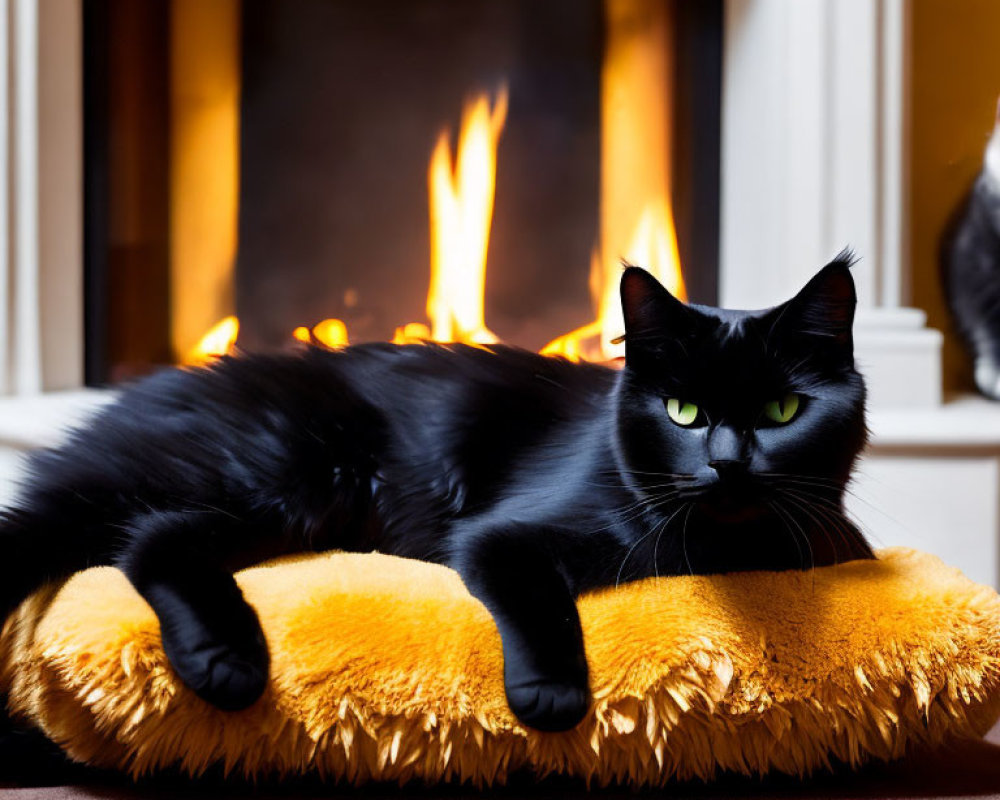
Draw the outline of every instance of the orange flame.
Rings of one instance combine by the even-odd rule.
[[[682,275],[672,214],[665,199],[659,198],[646,205],[638,221],[629,247],[624,257],[628,263],[643,267],[655,277],[678,299],[687,302],[687,294]],[[610,270],[606,260],[599,278],[602,289],[599,318],[602,324],[601,335],[601,352],[606,359],[624,356],[624,344],[613,344],[611,340],[624,333],[624,324],[619,293],[619,281],[621,273],[621,262],[616,262]],[[592,272],[591,287],[596,282]]]
[[[331,318],[319,322],[311,329],[305,326],[298,326],[292,332],[293,338],[304,343],[319,343],[331,348],[340,348],[348,345],[349,341],[347,329],[345,323],[339,319]]]
[[[347,346],[349,342],[346,325],[340,319],[325,319],[313,327],[312,334],[315,339],[328,347],[335,348]]]
[[[507,92],[505,88],[500,91],[492,109],[486,95],[481,95],[464,109],[455,162],[453,168],[448,131],[442,132],[433,153],[428,173],[431,235],[431,276],[427,302],[427,313],[431,323],[431,339],[438,341],[459,341],[488,344],[499,340],[486,326],[484,316],[484,297],[487,252],[494,204],[497,145],[507,114]]]
[[[430,207],[431,273],[426,308],[431,324],[411,323],[395,328],[393,344],[417,344],[430,341],[490,344],[499,340],[485,325],[484,310],[486,263],[495,194],[497,147],[507,114],[507,91],[502,88],[492,106],[486,94],[478,96],[464,108],[456,155],[453,162],[448,130],[441,133],[427,169]],[[540,352],[574,360],[609,361],[624,355],[624,345],[611,341],[624,332],[618,289],[622,259],[650,270],[678,299],[687,300],[681,271],[671,210],[665,192],[652,191],[635,222],[626,252],[592,253],[589,284],[597,319],[548,343]],[[235,317],[227,317],[209,331],[185,362],[199,365],[218,355],[233,351],[239,326]],[[335,349],[349,344],[347,328],[339,319],[326,319],[310,329],[300,325],[291,335],[301,342],[318,342]],[[605,251],[616,245],[607,241]]]
[[[214,325],[187,354],[183,363],[190,365],[204,365],[213,359],[233,352],[238,337],[239,327],[239,320],[234,316],[227,316]]]
[[[395,333],[391,341],[394,344],[420,344],[427,341],[432,340],[431,329],[426,325],[422,323],[406,323],[408,324],[396,328]]]
[[[618,292],[622,258],[649,270],[677,296],[685,300],[670,203],[673,104],[673,72],[671,66],[673,47],[672,4],[648,0],[605,0],[605,53],[601,73],[601,181],[599,253],[592,261],[590,286],[597,320],[550,343],[543,351],[572,358],[609,359],[621,356],[625,348],[610,341],[624,332]]]
[[[546,355],[557,355],[573,360],[611,360],[624,356],[624,344],[612,341],[625,331],[619,296],[619,281],[622,269],[621,258],[616,256],[600,258],[595,251],[591,261],[590,284],[591,295],[597,312],[597,319],[550,342],[540,351]],[[660,198],[647,203],[635,227],[630,246],[623,256],[625,262],[643,267],[653,274],[678,300],[687,301],[687,295],[681,271],[672,214],[666,201]]]

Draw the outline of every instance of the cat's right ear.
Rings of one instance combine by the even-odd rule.
[[[855,262],[854,254],[845,249],[832,261],[820,270],[797,295],[785,304],[776,326],[791,330],[792,335],[800,337],[815,337],[848,349],[852,349],[852,328],[857,301],[855,287],[850,268]]]
[[[626,352],[650,344],[659,344],[665,339],[679,337],[690,328],[691,311],[684,303],[677,299],[646,270],[633,266],[627,266],[622,276],[620,290],[625,330]]]

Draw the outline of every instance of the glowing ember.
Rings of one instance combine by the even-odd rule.
[[[311,329],[305,326],[298,326],[292,332],[293,338],[301,342],[309,344],[319,343],[331,348],[346,347],[349,343],[346,325],[341,320],[332,318],[323,320]]]
[[[396,328],[395,333],[391,341],[394,344],[420,344],[432,339],[431,329],[427,325],[420,323],[407,323],[406,325]]]
[[[312,328],[312,334],[315,339],[328,347],[335,348],[345,346],[349,344],[348,333],[345,325],[340,319],[325,319]]]
[[[217,357],[231,353],[235,347],[239,330],[239,320],[234,316],[227,316],[214,325],[187,354],[184,363],[188,365],[202,365]]]

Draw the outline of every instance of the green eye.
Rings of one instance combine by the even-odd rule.
[[[688,426],[695,422],[698,416],[698,407],[696,404],[682,401],[677,398],[669,398],[666,402],[666,409],[671,420],[678,425],[683,426]]]
[[[798,394],[792,393],[787,393],[781,401],[771,401],[765,404],[764,408],[764,412],[767,418],[775,423],[784,424],[790,421],[796,414],[800,405],[800,399]]]

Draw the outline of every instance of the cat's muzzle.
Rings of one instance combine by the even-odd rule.
[[[764,490],[760,483],[753,478],[743,465],[728,461],[724,466],[713,465],[713,475],[706,480],[697,502],[699,510],[707,517],[719,522],[730,523],[746,522],[760,517],[767,513],[768,507],[763,496]]]

